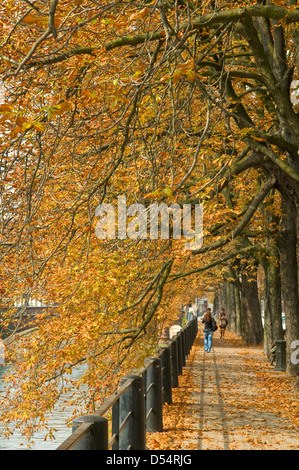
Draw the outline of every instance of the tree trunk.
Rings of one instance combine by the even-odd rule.
[[[242,332],[243,328],[242,329],[243,319],[241,301],[241,295],[239,287],[236,285],[234,285],[235,306],[236,310],[236,333],[241,336],[242,336]]]
[[[213,313],[214,313],[218,312],[216,313],[218,314],[220,310],[220,306],[219,293],[217,290],[214,294],[213,309]]]
[[[227,304],[227,296],[226,283],[224,282],[221,287],[220,296],[220,309],[222,308],[226,308]]]
[[[265,275],[264,279],[265,284],[264,301],[264,349],[265,353],[270,360],[271,356],[271,345],[277,340],[283,339],[282,315],[281,298],[281,281],[279,255],[278,250],[276,246],[268,247],[269,258],[262,260]]]
[[[297,232],[298,220],[298,215],[296,205],[289,199],[282,197],[282,206],[283,214],[281,228],[280,248],[281,262],[281,276],[286,326],[287,368],[287,373],[290,375],[299,376],[299,364],[294,363],[292,353],[295,351],[292,348],[292,343],[299,339],[299,306],[298,283],[298,273],[297,242],[298,236]]]
[[[217,293],[217,310],[214,304],[214,311],[216,310],[219,316],[220,309],[223,308],[225,309],[228,320],[228,329],[233,332],[237,332],[237,317],[236,306],[235,291],[235,287],[232,282],[224,281],[221,286],[220,293],[221,294]],[[215,299],[216,301],[216,294]]]
[[[229,330],[235,333],[237,332],[237,325],[236,304],[235,294],[234,290],[235,288],[233,284],[233,283],[229,282],[228,285],[228,314],[229,325],[228,326]]]
[[[243,313],[243,323],[244,327],[242,336],[248,345],[258,345],[263,343],[263,330],[260,305],[258,293],[257,278],[257,274],[247,274],[247,270],[248,266],[245,264],[244,268],[245,268],[241,275],[242,279],[241,286],[241,301]]]
[[[267,261],[263,264],[265,272],[264,283],[264,340],[264,353],[270,361],[271,353],[271,347],[273,343],[273,331],[271,319],[271,302],[269,290],[268,266],[268,265]],[[264,265],[267,264],[267,267]]]

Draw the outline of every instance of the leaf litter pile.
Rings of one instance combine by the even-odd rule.
[[[163,406],[163,432],[147,434],[147,447],[152,450],[283,450],[299,449],[299,393],[294,391],[294,378],[287,376],[285,372],[278,372],[270,365],[260,346],[248,346],[236,335],[227,331],[225,339],[220,339],[218,331],[214,335],[212,352],[204,353],[202,332],[199,334],[191,351],[182,375],[179,379],[179,387],[172,389],[172,404]]]

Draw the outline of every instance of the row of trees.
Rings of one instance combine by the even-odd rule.
[[[86,407],[92,410],[115,385],[123,370],[152,352],[163,323],[170,320],[179,303],[228,279],[242,292],[244,338],[251,344],[261,343],[263,337],[255,280],[258,266],[263,268],[267,303],[266,327],[268,340],[281,337],[281,299],[283,294],[286,322],[287,357],[293,341],[299,338],[298,240],[299,128],[297,99],[299,11],[293,1],[261,2],[249,6],[244,2],[169,0],[136,2],[117,0],[17,1],[3,0],[1,7],[1,78],[5,95],[0,106],[1,137],[0,185],[1,213],[0,231],[2,308],[9,320],[14,313],[14,303],[21,293],[25,299],[38,298],[57,305],[51,319],[41,317],[35,335],[28,339],[23,360],[13,369],[14,393],[3,401],[3,420],[8,426],[17,418],[18,424],[30,430],[44,423],[44,413],[51,409],[58,395],[68,386],[65,376],[77,363],[86,362],[89,368],[81,380],[89,386],[89,393],[84,396]],[[204,245],[194,251],[184,250],[185,240],[116,239],[100,241],[95,235],[96,209],[101,202],[115,204],[119,195],[125,195],[128,204],[141,203],[147,206],[154,203],[204,204]],[[299,376],[299,367],[288,359],[287,373]]]
[[[264,271],[261,265],[253,261],[254,271],[248,276],[247,261],[242,268],[237,270],[230,267],[224,277],[225,280],[219,286],[214,295],[214,307],[216,311],[220,311],[221,306],[225,304],[229,319],[229,329],[239,335],[249,344],[264,344],[264,352],[270,361],[272,347],[276,340],[285,339],[285,329],[282,298],[277,296],[279,292],[281,295],[280,274],[275,279],[275,284],[269,286],[268,271]],[[278,297],[276,302],[273,301],[273,295]]]

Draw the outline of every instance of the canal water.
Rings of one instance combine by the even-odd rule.
[[[57,430],[53,434],[56,440],[49,440],[51,439],[44,440],[48,430],[40,431],[36,432],[33,437],[34,445],[30,444],[30,450],[55,450],[71,433],[71,428],[66,423],[67,419],[71,417],[72,415],[73,408],[69,406],[63,410],[62,408],[64,404],[74,397],[70,392],[61,396],[57,402],[53,411],[49,416],[48,423],[49,428],[52,427]],[[1,421],[0,423],[0,450],[26,450],[27,446],[26,443],[22,445],[23,439],[20,432],[16,431],[9,439],[1,436]],[[78,379],[82,376],[86,369],[86,365],[84,364],[76,367],[71,374],[66,377],[69,379]],[[7,371],[6,366],[0,366],[0,395],[4,386],[3,377]],[[80,390],[85,389],[82,386]],[[4,387],[7,387],[6,382]]]

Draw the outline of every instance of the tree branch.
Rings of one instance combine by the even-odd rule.
[[[161,301],[163,293],[164,284],[165,284],[167,280],[172,267],[173,261],[174,260],[169,260],[164,268],[164,272],[162,273],[157,285],[157,294],[155,299],[153,303],[150,308],[148,313],[141,324],[140,324],[137,332],[133,335],[132,334],[132,339],[128,346],[126,347],[128,348],[132,345],[140,334],[145,328],[148,324],[152,318],[158,307]]]
[[[54,38],[55,37],[57,36],[57,32],[55,27],[54,24],[55,14],[58,2],[58,0],[52,0],[50,4],[48,26],[44,33],[37,39],[28,53],[24,58],[19,64],[15,72],[11,74],[7,74],[7,75],[3,77],[3,81],[9,75],[17,76],[20,71],[24,66],[31,58],[37,49],[40,44],[45,41],[50,34],[52,34]]]
[[[211,263],[202,267],[188,271],[187,272],[175,275],[175,274],[170,276],[169,275],[170,279],[166,281],[166,284],[177,280],[181,278],[185,277],[205,271],[219,265],[220,264],[224,263],[229,260],[235,258],[239,255],[243,255],[249,252],[257,249],[257,247],[255,246],[250,246],[231,253],[223,257],[224,258],[219,257],[218,259]]]
[[[195,30],[209,27],[213,28],[233,22],[236,23],[242,19],[248,19],[256,17],[260,17],[269,18],[277,20],[283,20],[287,23],[295,22],[299,22],[299,9],[294,10],[282,7],[274,6],[254,5],[247,7],[210,13],[205,15],[199,16],[192,19],[192,28]],[[129,46],[133,47],[144,43],[148,41],[165,40],[166,38],[164,29],[156,32],[123,37],[107,42],[104,46],[104,50],[109,51],[118,48]],[[83,53],[91,54],[96,52],[99,48],[94,47],[82,48],[78,47],[59,55],[51,59],[47,59],[43,61],[35,61],[27,64],[27,69],[39,64],[46,65],[59,62],[67,59],[75,55]],[[34,45],[30,51],[20,64],[16,74],[20,71],[32,56],[39,44],[46,39],[49,34],[55,32],[53,29],[53,11],[58,0],[52,0],[50,11],[49,24],[48,28],[39,40]],[[190,21],[182,23],[180,30],[182,31],[190,29]],[[177,33],[172,29],[169,29],[169,35],[173,36]]]
[[[197,250],[192,251],[193,254],[198,254],[212,251],[221,247],[227,244],[238,236],[250,221],[260,204],[264,199],[275,184],[276,182],[275,178],[272,178],[265,183],[265,184],[259,191],[249,205],[243,219],[239,223],[231,233],[229,236],[225,236],[216,242],[209,245],[203,247]]]
[[[299,9],[294,10],[282,7],[259,5],[253,5],[253,6],[237,8],[230,10],[215,12],[193,18],[192,21],[193,30],[209,27],[213,27],[239,21],[242,19],[248,19],[256,17],[262,17],[285,21],[286,23],[297,22],[299,21]],[[149,34],[145,34],[134,36],[129,36],[117,39],[113,41],[106,43],[105,47],[107,51],[116,48],[128,45],[133,46],[149,41],[165,38],[165,31],[161,30],[150,35]],[[189,23],[187,21],[181,25],[181,31],[190,27]],[[174,35],[173,31],[169,30],[169,34]]]
[[[248,144],[257,152],[261,153],[267,157],[287,175],[294,180],[294,181],[299,182],[299,175],[290,165],[289,166],[285,160],[281,160],[272,150],[252,139],[247,138],[243,140],[245,140],[247,144]]]

